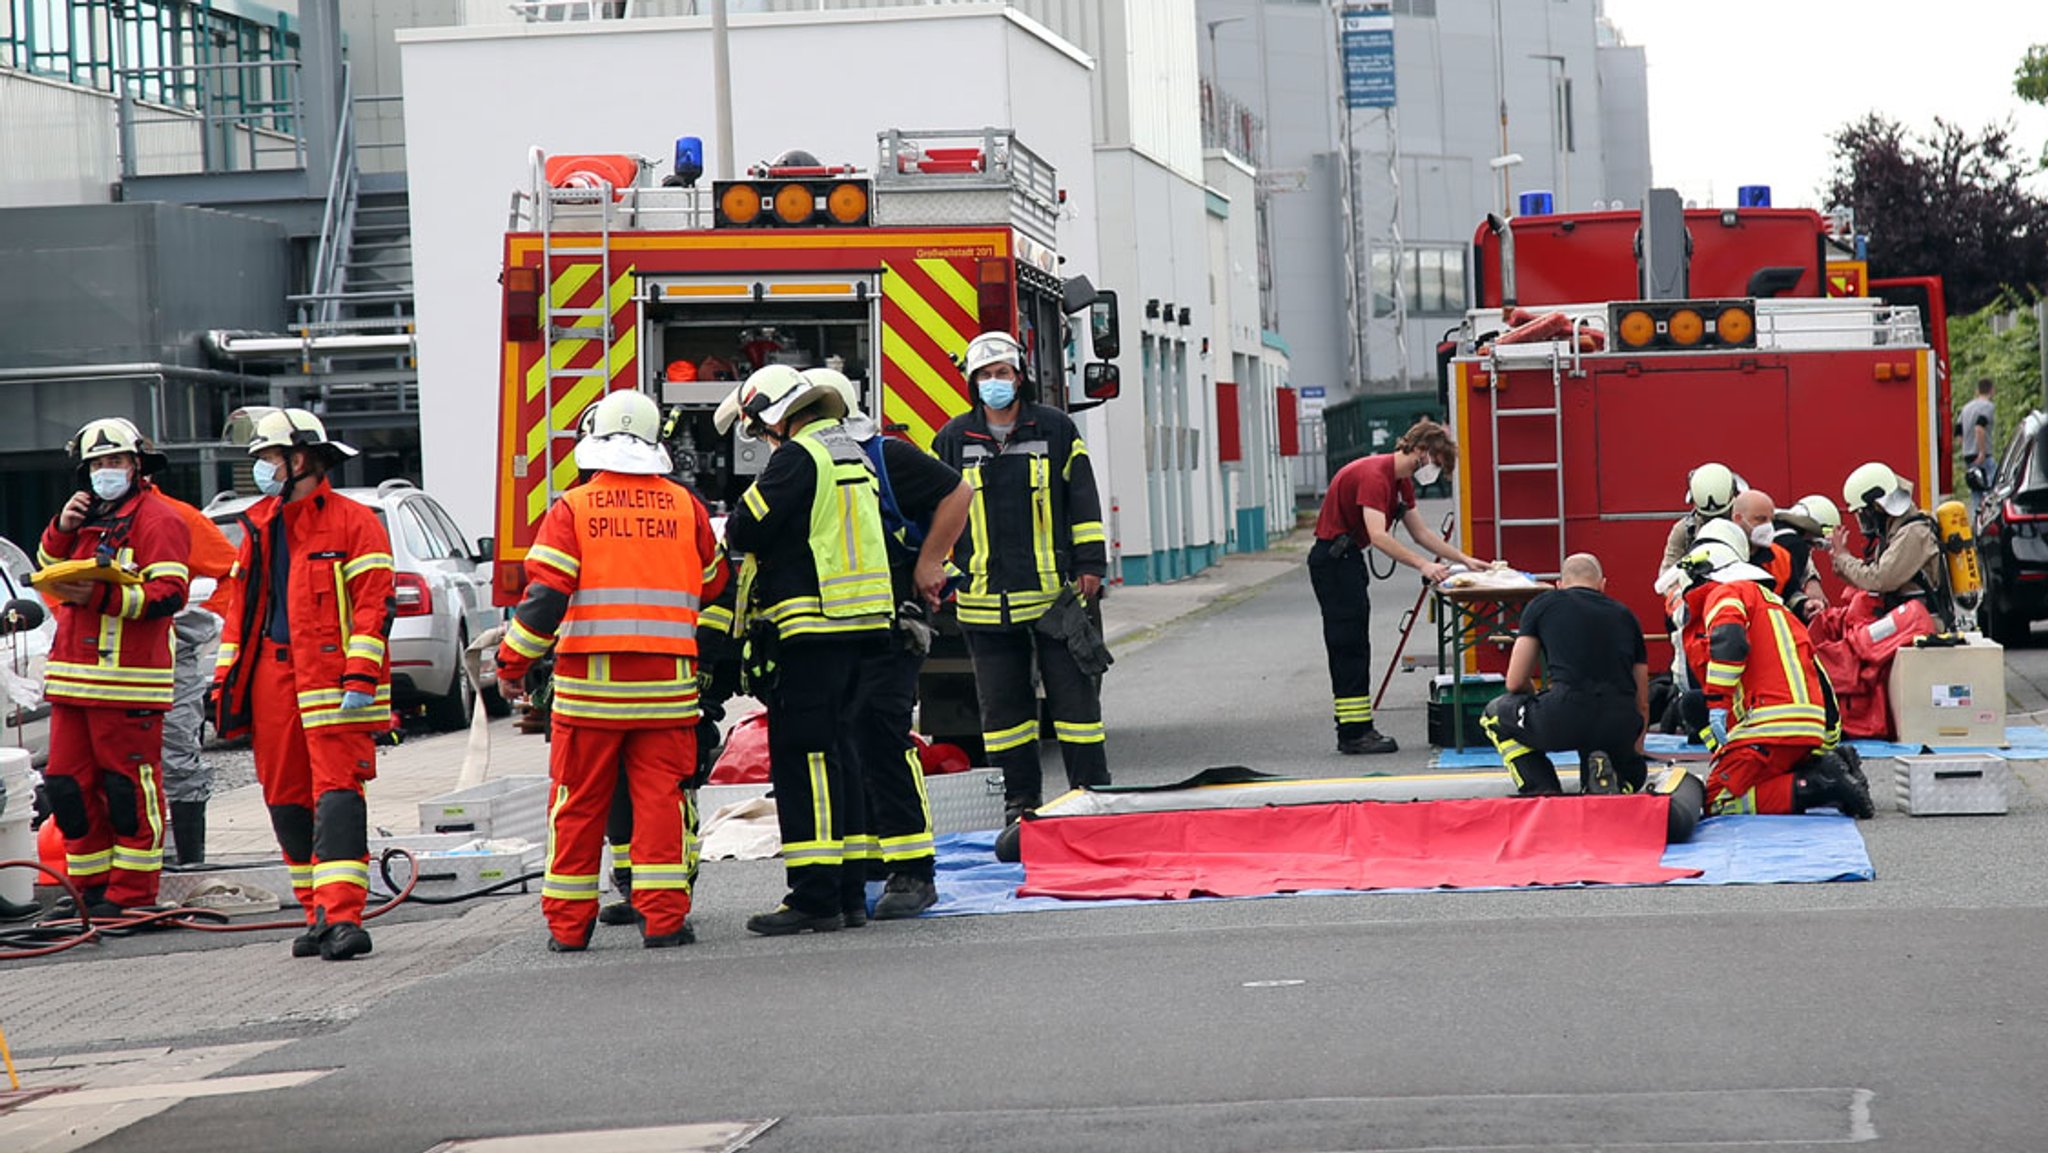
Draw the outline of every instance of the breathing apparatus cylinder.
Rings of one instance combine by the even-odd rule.
[[[1958,631],[1975,631],[1976,611],[1979,606],[1984,585],[1977,548],[1973,536],[1967,506],[1960,500],[1948,500],[1934,510],[1941,548],[1945,555],[1951,596],[1956,609]]]

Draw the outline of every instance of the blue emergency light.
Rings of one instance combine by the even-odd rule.
[[[674,175],[684,187],[693,187],[704,172],[703,159],[703,146],[701,138],[692,135],[676,138],[673,163]]]
[[[1554,213],[1554,198],[1552,192],[1545,189],[1520,193],[1518,203],[1518,214],[1523,216],[1548,215]]]
[[[1737,192],[1738,208],[1771,208],[1771,190],[1769,185],[1745,185],[1739,187]]]

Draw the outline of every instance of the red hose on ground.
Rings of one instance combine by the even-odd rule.
[[[75,930],[72,934],[48,945],[17,949],[0,949],[0,962],[53,955],[112,933],[125,933],[153,927],[183,927],[208,932],[268,931],[305,928],[304,919],[230,923],[224,914],[214,910],[178,907],[136,913],[118,919],[94,921],[79,892],[69,878],[35,860],[0,860],[0,870],[17,867],[28,868],[53,879],[66,890],[79,917],[35,922],[26,928],[37,931]],[[410,896],[418,880],[418,865],[409,851],[401,848],[386,849],[385,856],[402,855],[410,866],[406,885],[392,898],[365,911],[364,921],[371,920],[403,903]]]

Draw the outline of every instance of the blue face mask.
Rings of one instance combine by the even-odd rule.
[[[284,488],[283,479],[277,466],[269,460],[258,459],[252,467],[252,477],[259,492],[268,496],[280,495]]]
[[[128,469],[117,468],[93,469],[90,474],[90,483],[94,492],[101,500],[112,502],[126,494],[130,486]]]
[[[1007,409],[1016,401],[1016,385],[1013,381],[991,378],[980,381],[977,386],[980,399],[989,407],[995,409]]]

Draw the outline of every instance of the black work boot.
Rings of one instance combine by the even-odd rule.
[[[309,926],[292,941],[291,951],[293,958],[306,958],[319,955],[321,951],[321,941],[325,931],[324,920],[316,916],[316,922]]]
[[[1343,755],[1371,755],[1388,754],[1398,751],[1398,743],[1392,738],[1380,733],[1374,726],[1367,726],[1363,731],[1349,737],[1339,737],[1337,750]]]
[[[629,897],[604,906],[598,913],[598,922],[605,925],[615,926],[637,924],[637,915]]]
[[[1835,754],[1818,754],[1804,762],[1794,774],[1792,803],[1795,810],[1802,813],[1814,808],[1833,807],[1846,816],[1861,820],[1874,818],[1874,806],[1866,784],[1854,777]]]
[[[372,941],[366,929],[355,923],[342,923],[329,926],[321,938],[320,953],[323,958],[332,961],[348,960],[372,952]]]
[[[1006,798],[1004,808],[1004,826],[1015,825],[1025,814],[1034,812],[1043,803],[1039,797],[1016,797]]]
[[[1608,752],[1595,750],[1587,754],[1582,765],[1581,792],[1585,795],[1612,795],[1620,792],[1620,782]]]
[[[198,864],[204,861],[205,850],[207,801],[190,802],[174,801],[169,806],[177,860],[180,865]]]
[[[934,880],[906,873],[895,873],[888,878],[884,890],[875,907],[874,917],[879,920],[914,918],[937,903],[937,895]]]
[[[820,933],[835,931],[843,926],[843,914],[836,912],[821,916],[815,916],[793,908],[785,904],[771,912],[754,915],[748,918],[745,926],[748,931],[765,936],[793,935],[807,930]]]
[[[681,928],[674,933],[661,935],[647,935],[643,926],[643,948],[652,949],[678,947],[696,943],[696,935],[692,926],[685,920]]]

